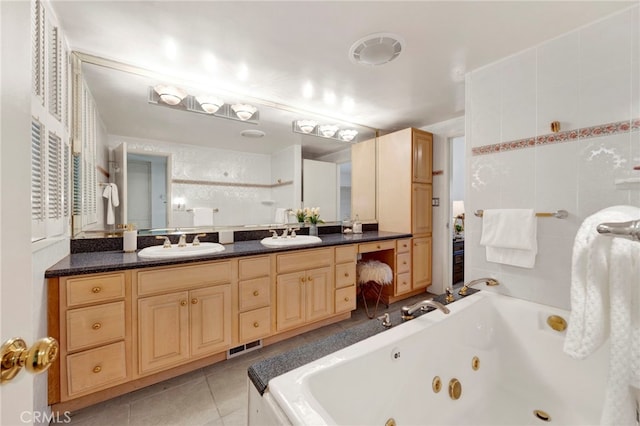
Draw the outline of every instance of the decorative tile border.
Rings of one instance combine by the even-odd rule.
[[[586,139],[598,137],[640,131],[640,118],[635,119],[605,124],[548,134],[539,136],[477,147],[472,148],[472,156],[503,152],[512,150],[559,143],[581,139]]]

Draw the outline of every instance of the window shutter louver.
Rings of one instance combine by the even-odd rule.
[[[51,26],[49,33],[49,41],[48,58],[49,70],[48,74],[49,80],[49,110],[50,114],[58,119],[58,121],[61,121],[62,109],[62,45],[59,34],[59,29],[55,26]]]
[[[47,219],[58,219],[62,218],[62,203],[63,199],[62,186],[62,142],[59,136],[49,132],[48,138],[47,157]]]
[[[35,96],[38,97],[42,105],[44,105],[45,65],[45,22],[44,9],[40,0],[33,1],[32,20],[33,25],[32,42],[32,90]]]
[[[42,124],[33,119],[31,129],[31,191],[32,221],[44,221],[44,205],[43,154],[43,145],[42,140],[43,128]]]

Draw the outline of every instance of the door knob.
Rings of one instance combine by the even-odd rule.
[[[59,347],[58,342],[53,337],[47,337],[37,341],[29,348],[27,348],[25,341],[19,338],[10,339],[3,344],[1,350],[1,364],[2,368],[0,380],[2,384],[11,380],[16,376],[23,367],[31,373],[36,374],[46,371],[57,358]]]

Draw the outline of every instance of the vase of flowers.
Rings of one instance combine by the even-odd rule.
[[[311,208],[307,207],[304,210],[305,222],[309,223],[309,235],[318,236],[318,231],[317,227],[318,223],[324,223],[324,221],[320,219],[319,208],[315,207]]]
[[[303,209],[299,208],[291,212],[292,215],[295,215],[298,223],[302,223],[305,222],[306,217],[305,216],[305,212]]]

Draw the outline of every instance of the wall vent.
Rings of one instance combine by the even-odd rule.
[[[262,340],[259,340],[251,342],[229,349],[227,352],[227,359],[230,359],[252,351],[262,348]]]

